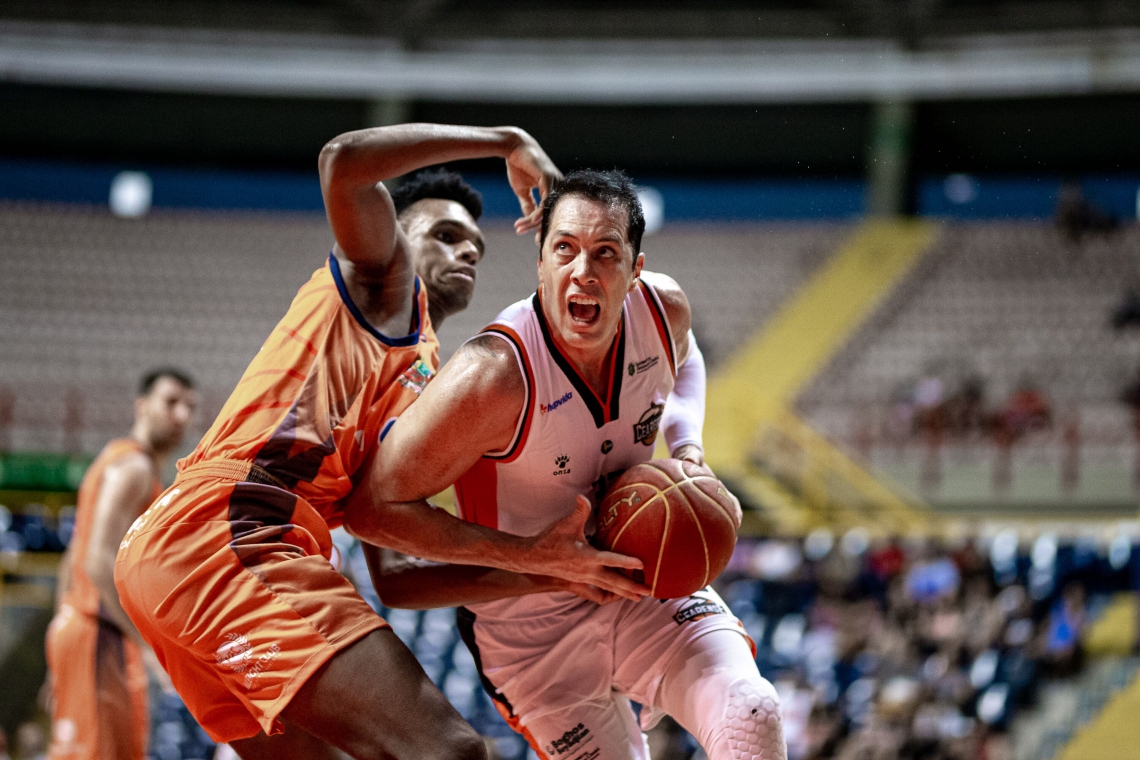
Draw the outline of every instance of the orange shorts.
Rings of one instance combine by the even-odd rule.
[[[47,633],[46,652],[53,690],[52,737],[48,757],[52,760],[102,760],[109,758],[140,760],[145,759],[150,730],[148,707],[148,680],[137,645],[123,635],[117,626],[64,604],[53,619]]]
[[[214,741],[225,742],[284,730],[277,718],[310,676],[338,651],[386,624],[330,564],[332,544],[327,524],[310,504],[291,492],[264,482],[252,482],[248,462],[207,462],[185,471],[128,531],[118,553],[114,576],[123,607],[156,653],[191,713]]]

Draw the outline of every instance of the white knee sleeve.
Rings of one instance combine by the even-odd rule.
[[[739,678],[731,683],[728,688],[724,715],[725,723],[718,735],[712,738],[712,743],[720,746],[705,748],[711,760],[718,760],[722,757],[734,760],[773,760],[786,758],[786,752],[778,701],[774,688],[765,679]]]
[[[675,658],[659,689],[655,706],[669,714],[682,726],[696,737],[710,760],[786,760],[787,754],[777,693],[771,683],[760,676],[750,650],[743,637],[731,631],[714,631],[694,640]]]

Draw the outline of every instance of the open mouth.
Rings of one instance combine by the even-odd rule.
[[[572,319],[576,324],[589,325],[595,322],[598,318],[600,314],[600,305],[598,301],[588,296],[574,294],[569,296],[569,313]]]

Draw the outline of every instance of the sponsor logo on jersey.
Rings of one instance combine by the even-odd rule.
[[[215,658],[218,665],[226,668],[237,674],[242,674],[245,687],[250,690],[260,676],[278,656],[281,650],[279,645],[275,643],[270,645],[265,652],[254,658],[252,645],[245,634],[227,633],[224,641],[215,652]]]
[[[678,625],[697,620],[717,614],[725,614],[726,610],[718,603],[709,599],[695,596],[690,596],[691,603],[687,603],[672,617]]]
[[[633,376],[636,374],[640,374],[656,366],[659,362],[659,356],[656,355],[637,362],[630,362],[627,370],[629,375]]]
[[[547,404],[540,404],[540,411],[543,415],[548,412],[552,412],[572,399],[574,393],[568,392],[560,398]]]
[[[639,420],[634,425],[634,440],[650,447],[654,444],[664,409],[664,404],[654,403],[641,415]]]
[[[569,474],[571,470],[568,466],[569,458],[567,455],[558,455],[555,460],[555,465],[556,469],[552,474],[556,476]]]
[[[433,373],[430,367],[421,360],[417,360],[414,364],[399,377],[400,384],[412,391],[418,395],[422,393]]]
[[[546,747],[546,754],[553,756],[561,756],[572,751],[581,744],[593,740],[589,730],[582,722],[567,731],[560,737],[553,739]]]
[[[613,444],[612,440],[606,439],[601,445],[601,453],[605,455],[609,453],[613,448]]]

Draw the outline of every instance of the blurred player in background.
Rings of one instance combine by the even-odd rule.
[[[671,455],[703,466],[704,363],[690,331],[691,314],[687,298],[671,277],[642,271],[643,214],[634,188],[622,172],[579,171],[566,176],[547,197],[539,235],[538,292],[503,311],[483,333],[464,344],[418,401],[401,416],[382,445],[372,479],[377,499],[408,503],[454,484],[461,515],[467,520],[520,535],[535,535],[571,514],[584,523],[591,509],[585,494],[603,493],[612,475],[651,458],[659,426],[663,427]],[[684,599],[623,601],[603,606],[529,578],[481,568],[386,563],[370,552],[376,588],[386,605],[420,607],[472,605],[459,611],[460,632],[498,709],[542,757],[649,760],[643,731],[666,712],[697,738],[711,760],[772,759],[786,756],[775,689],[760,676],[744,628],[710,587]],[[387,537],[390,547],[400,542],[409,555],[436,554],[446,537],[426,532]],[[628,700],[642,704],[640,729]]]
[[[151,644],[194,716],[215,741],[227,741],[244,758],[339,758],[337,747],[356,757],[481,758],[486,754],[481,740],[424,674],[413,655],[330,563],[330,530],[345,521],[344,502],[354,488],[354,476],[371,461],[389,422],[417,397],[436,370],[438,345],[431,326],[468,304],[483,248],[474,193],[457,179],[443,179],[402,198],[409,203],[401,210],[381,182],[437,163],[487,157],[502,157],[524,214],[516,224],[521,233],[536,227],[541,213],[532,192],[546,193],[559,172],[534,140],[519,129],[411,124],[346,133],[324,147],[319,165],[326,210],[336,243],[326,263],[299,292],[196,450],[181,463],[177,481],[128,532],[119,553],[115,577],[127,611]],[[639,566],[637,561],[592,549],[557,527],[536,539],[518,540],[425,508],[426,529],[452,539],[435,559],[562,575],[570,582],[606,584],[612,590],[636,586],[609,566]],[[365,541],[380,538],[365,519],[355,532]]]
[[[169,689],[168,677],[122,607],[112,578],[117,549],[131,524],[162,491],[160,475],[171,452],[179,445],[197,402],[192,380],[181,371],[167,368],[152,371],[143,377],[135,406],[135,421],[129,436],[109,442],[87,470],[79,489],[74,532],[61,574],[62,592],[59,608],[48,630],[46,650],[53,693],[51,758],[103,760],[142,760],[146,754],[149,732],[147,670]]]

